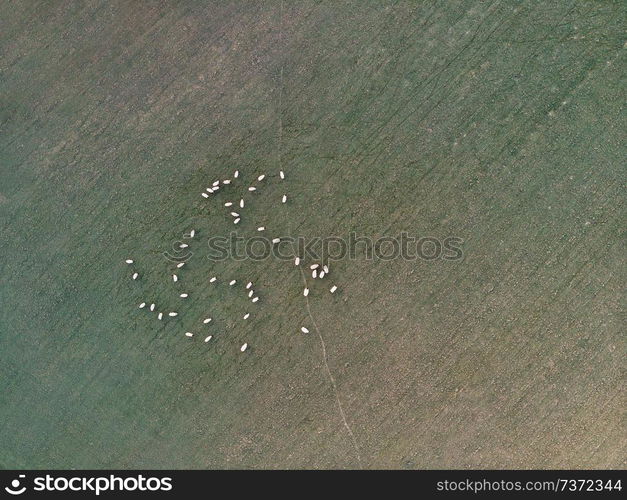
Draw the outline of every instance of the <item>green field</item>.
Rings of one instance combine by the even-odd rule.
[[[0,468],[622,468],[626,467],[624,286],[625,282],[625,1],[306,1],[124,2],[27,1],[0,3]],[[206,239],[232,230],[225,191],[207,201],[199,195],[213,180],[226,178],[239,168],[243,187],[264,172],[266,184],[247,202],[238,231],[252,237],[261,224],[269,235],[345,236],[351,231],[367,237],[394,236],[404,231],[416,236],[463,238],[463,260],[454,261],[344,259],[332,265],[330,281],[312,286],[308,315],[299,268],[279,260],[210,262]],[[174,285],[164,251],[194,227],[191,257]],[[208,284],[211,276],[254,282],[262,300],[252,307],[240,289]],[[180,315],[162,322],[136,305],[149,300]],[[202,330],[215,334],[208,344],[183,333]],[[134,282],[124,259],[131,257],[142,277]],[[207,315],[215,318],[210,328],[197,325]],[[248,321],[240,320],[245,308],[254,313]]]

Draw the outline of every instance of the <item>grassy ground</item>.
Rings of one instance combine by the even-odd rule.
[[[267,2],[61,2],[3,2],[0,35],[0,466],[14,468],[187,468],[310,467],[457,468],[624,467],[624,338],[620,298],[624,280],[624,3],[619,1]],[[332,276],[341,289],[333,296],[317,285],[309,296],[312,314],[326,343],[328,366],[338,387],[335,392],[324,367],[319,336],[297,332],[309,323],[298,269],[277,261],[210,263],[206,258],[206,237],[231,230],[227,214],[198,195],[213,179],[227,177],[237,167],[246,181],[267,172],[268,185],[251,201],[239,231],[249,235],[262,223],[270,232],[320,236],[409,234],[464,238],[463,261],[343,261],[333,265]],[[192,226],[199,234],[178,288],[172,284],[162,252]],[[247,323],[237,319],[248,302],[230,288],[207,286],[210,274],[254,280],[263,298]],[[148,298],[182,313],[176,321],[160,322],[135,306]],[[182,336],[209,312],[215,319],[212,344]],[[133,283],[123,259],[133,256],[143,277]],[[335,398],[339,397],[355,442],[343,424]],[[179,288],[192,294],[184,305],[176,298]],[[277,203],[285,189],[291,197],[287,207]],[[275,178],[280,167],[288,173],[283,185]],[[237,350],[244,341],[252,346],[244,355]]]

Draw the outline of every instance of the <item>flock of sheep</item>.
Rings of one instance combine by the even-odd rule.
[[[220,191],[224,190],[239,178],[239,172],[237,169],[233,175],[233,179],[217,180],[200,195],[204,198],[209,198]],[[224,202],[224,207],[230,209],[230,216],[234,224],[238,224],[242,217],[238,211],[245,208],[245,198],[240,198],[236,208],[232,208],[236,202],[230,201]],[[315,279],[322,279],[329,275],[329,267],[325,264],[314,263],[310,265],[311,277]],[[147,308],[151,312],[156,313],[158,320],[163,320],[165,313],[161,311],[156,311],[156,303],[141,302],[138,307],[142,309]],[[253,288],[253,284],[250,280],[245,286],[245,291],[251,303],[256,303],[260,300]],[[185,262],[178,262],[172,274],[172,279],[175,283],[179,281],[178,270],[184,267]],[[136,280],[140,277],[138,271],[133,268],[131,279]],[[294,260],[294,266],[301,266],[301,258],[295,255]],[[196,230],[192,230],[184,236],[193,239],[196,234]],[[303,295],[308,301],[309,289],[306,284],[303,291]],[[252,185],[248,187],[248,192],[253,193],[257,191],[258,186]],[[265,173],[257,176],[257,183],[261,183],[266,177]],[[245,352],[249,346],[247,342],[240,346],[240,352]],[[228,280],[228,286],[237,286],[237,279]],[[218,280],[217,276],[212,276],[208,279],[208,283],[214,283]],[[281,203],[286,204],[288,199],[287,194],[282,194]],[[178,312],[171,311],[166,313],[170,317],[178,317]],[[210,316],[203,320],[203,324],[207,325],[213,320]],[[278,237],[272,239],[272,244],[279,244],[282,240]],[[187,331],[184,335],[188,338],[193,338],[195,333]],[[133,267],[134,260],[129,258],[124,262]],[[179,249],[185,249],[189,245],[185,243],[179,243]],[[279,176],[281,180],[285,180],[285,173],[281,169]],[[336,292],[338,286],[334,285],[328,290],[332,293]],[[180,293],[179,298],[184,299],[188,298],[188,293]],[[309,333],[309,329],[303,325],[300,330],[304,333]],[[208,335],[204,338],[204,342],[209,342],[214,335]],[[258,226],[257,232],[265,231],[265,226]],[[243,316],[246,321],[251,315],[247,311]]]

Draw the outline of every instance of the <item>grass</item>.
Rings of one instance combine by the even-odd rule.
[[[239,230],[250,235],[259,224],[279,233],[321,236],[409,234],[463,238],[464,261],[338,261],[331,276],[341,289],[334,296],[312,287],[310,308],[326,344],[328,364],[365,468],[624,468],[622,390],[625,346],[621,326],[621,290],[624,284],[624,32],[625,5],[620,2],[269,2],[160,3],[30,1],[0,7],[1,80],[0,263],[0,466],[7,468],[351,468],[359,465],[324,366],[318,335],[298,333],[308,321],[298,269],[280,262],[209,263],[204,239],[232,229],[224,211],[198,195],[212,181],[239,169],[247,181],[268,173],[267,185],[248,207]],[[191,297],[180,306],[162,252],[192,226],[200,233],[180,282]],[[247,302],[227,287],[211,288],[206,281],[211,274],[253,280],[263,299],[247,324],[236,319]],[[178,320],[159,323],[135,306],[149,297],[180,312]],[[190,341],[182,335],[211,311],[215,342]],[[143,279],[133,283],[123,260],[134,257]],[[291,199],[286,207],[278,203],[285,187]],[[288,173],[283,185],[275,178],[280,167]],[[252,347],[244,356],[238,350],[244,341]]]

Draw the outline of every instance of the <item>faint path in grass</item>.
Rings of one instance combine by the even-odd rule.
[[[354,447],[356,456],[360,469],[363,468],[361,457],[356,439],[344,411],[335,379],[329,367],[325,341],[312,313],[308,295],[305,299],[309,317],[315,329],[321,344],[322,354],[324,367],[330,381],[343,424],[347,431],[350,437]],[[299,268],[305,288],[307,288],[307,281],[302,267]]]
[[[340,398],[339,393],[335,379],[329,367],[326,345],[325,341],[312,313],[310,305],[309,298],[305,297],[307,311],[312,324],[316,331],[320,342],[324,367],[332,387],[337,406],[344,426],[350,437],[360,469],[363,469],[361,457],[356,439],[351,427],[348,421]],[[282,61],[280,68],[279,77],[278,120],[278,137],[277,158],[279,170],[283,169],[282,160],[283,130],[282,111],[283,81],[284,65]],[[280,6],[279,37],[279,42],[282,47],[283,44],[283,18],[284,0],[282,0]],[[299,269],[305,287],[307,287],[306,277],[302,268],[299,265]],[[288,221],[288,233],[291,238],[291,228]],[[296,258],[296,252],[293,251],[293,257]]]

